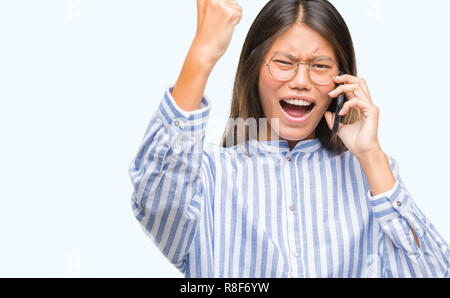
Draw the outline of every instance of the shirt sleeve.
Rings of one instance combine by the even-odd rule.
[[[449,246],[431,223],[416,205],[411,195],[405,186],[399,174],[398,162],[387,154],[390,165],[396,180],[395,186],[391,190],[373,197],[369,189],[367,194],[374,216],[380,224],[382,231],[380,245],[380,255],[382,256],[383,270],[384,277],[448,277],[449,273],[450,255]],[[417,244],[411,229],[415,232],[419,242],[420,248]]]
[[[187,112],[178,107],[171,94],[174,85],[170,85],[166,90],[157,110],[151,119],[141,144],[129,167],[129,174],[133,188],[131,203],[134,214],[144,231],[154,242],[167,259],[178,268],[181,272],[185,271],[187,255],[193,240],[199,224],[204,196],[208,193],[209,186],[208,175],[203,174],[209,166],[203,153],[206,126],[211,106],[210,101],[206,96],[202,98],[200,109],[192,112]]]

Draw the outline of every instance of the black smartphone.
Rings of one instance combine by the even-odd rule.
[[[333,135],[337,133],[339,126],[340,121],[341,123],[342,116],[339,115],[340,111],[341,111],[344,104],[347,100],[344,93],[343,93],[339,95],[337,99],[333,98],[332,102],[327,110],[335,113],[334,126],[333,124],[332,133]],[[341,70],[340,70],[339,75],[340,76],[344,74]],[[344,85],[342,84],[338,84],[336,88],[341,85]]]

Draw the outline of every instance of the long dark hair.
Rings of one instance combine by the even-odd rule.
[[[258,84],[260,69],[263,60],[274,40],[292,25],[300,22],[305,24],[320,34],[332,45],[340,67],[346,74],[357,76],[357,69],[354,49],[352,39],[346,23],[333,5],[326,0],[271,0],[265,5],[256,18],[248,32],[241,54],[234,83],[233,95],[229,120],[240,119],[256,119],[259,124],[259,119],[265,117],[259,97]],[[335,154],[341,154],[348,150],[337,135],[332,134],[323,116],[316,129],[316,136],[325,148]],[[227,126],[223,135],[222,142],[223,147],[227,146],[227,138],[233,137],[233,146],[238,144],[236,129],[239,129],[234,125],[229,125],[234,121],[230,121]],[[359,120],[359,113],[355,110],[351,109],[343,119],[341,123],[350,124]],[[245,126],[245,140],[249,140],[247,128]]]

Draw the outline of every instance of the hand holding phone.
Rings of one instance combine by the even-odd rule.
[[[342,118],[339,114],[341,111],[346,100],[345,95],[343,92],[342,94],[340,94],[336,100],[338,102],[334,103],[337,105],[331,104],[329,110],[332,110],[330,111],[335,112],[335,117],[334,124],[332,129],[332,133],[334,136],[337,132],[339,127],[339,124]],[[343,75],[343,73],[341,70],[339,73],[339,76]],[[338,84],[338,86],[342,85],[344,84]]]

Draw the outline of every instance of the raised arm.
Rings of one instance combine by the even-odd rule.
[[[207,80],[212,69],[225,50],[231,38],[231,34],[240,17],[237,4],[229,1],[205,0],[198,0],[199,23],[198,31],[187,56],[179,78],[175,86],[166,90],[164,97],[150,123],[136,155],[128,168],[133,188],[131,203],[134,214],[144,230],[170,262],[182,272],[186,270],[186,257],[198,229],[203,208],[209,208],[207,199],[213,196],[213,177],[211,173],[212,163],[203,151],[206,126],[211,106],[208,98],[203,96]]]
[[[197,22],[197,32],[186,59],[180,75],[174,88],[172,94],[178,106],[182,109],[189,112],[199,108],[209,75],[217,61],[222,57],[229,45],[236,25],[240,22],[242,15],[242,9],[237,3],[227,0],[197,0],[198,21]]]

